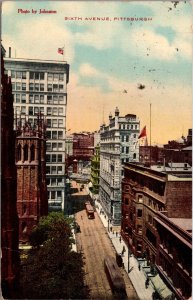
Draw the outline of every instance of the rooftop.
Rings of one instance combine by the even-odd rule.
[[[191,232],[192,232],[192,219],[178,218],[169,218],[169,220],[179,227],[186,231]]]

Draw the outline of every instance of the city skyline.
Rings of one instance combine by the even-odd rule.
[[[8,54],[8,48],[12,47],[12,57],[37,59],[66,60],[70,65],[70,78],[68,88],[67,121],[67,130],[71,129],[71,132],[88,131],[94,131],[99,129],[102,122],[108,123],[109,112],[114,115],[115,106],[119,107],[121,117],[132,112],[139,117],[141,124],[141,129],[146,125],[149,140],[150,106],[151,102],[152,122],[152,143],[165,143],[169,140],[180,138],[182,134],[186,136],[189,128],[191,128],[192,90],[192,39],[191,2],[158,2],[152,1],[142,2],[103,2],[71,1],[67,2],[59,1],[43,1],[39,2],[35,1],[24,2],[4,1],[2,7],[2,42]],[[59,48],[64,47],[64,57],[57,53]],[[39,13],[40,9],[50,11],[57,13]],[[135,21],[130,18],[147,18],[148,20]],[[29,13],[22,13],[17,10],[29,10]],[[37,10],[36,14],[32,13],[32,9]]]

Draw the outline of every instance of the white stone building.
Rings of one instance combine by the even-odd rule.
[[[103,208],[108,217],[112,220],[112,225],[120,225],[121,221],[121,182],[123,174],[123,164],[126,162],[139,162],[139,147],[138,138],[140,130],[140,123],[138,118],[133,114],[128,114],[123,117],[119,116],[119,111],[116,107],[114,118],[110,113],[109,118],[109,126],[102,125],[100,131],[100,177],[99,198],[101,202]]]
[[[47,124],[47,139],[46,162],[46,171],[48,195],[48,201],[49,209],[60,210],[64,210],[65,188],[65,145],[66,123],[67,88],[67,84],[69,80],[69,65],[63,61],[55,61],[39,60],[12,58],[5,58],[5,68],[12,81],[12,89],[14,96],[14,105],[15,121],[24,123],[26,119],[32,124],[35,122],[36,116],[40,112],[46,116]]]

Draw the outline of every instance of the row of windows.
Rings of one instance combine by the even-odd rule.
[[[64,150],[63,147],[63,143],[57,143],[53,142],[55,143],[48,142],[47,141],[46,146],[47,151],[58,151],[56,150],[60,151]]]
[[[47,115],[63,115],[63,108],[51,107],[47,107]]]
[[[64,182],[62,178],[47,178],[46,181],[47,185],[54,186],[64,186]]]
[[[46,134],[47,134],[47,138],[50,139],[63,139],[63,131],[47,131]]]
[[[64,79],[64,74],[52,73],[48,73],[48,81],[63,81]]]
[[[56,200],[55,199],[61,200],[62,198],[62,191],[51,191],[49,192],[48,190],[48,199]]]
[[[121,141],[124,142],[129,142],[129,136],[128,135],[126,136],[127,135],[122,135],[121,137]],[[133,134],[133,138],[136,138],[136,134]]]
[[[29,150],[31,151],[28,151],[28,146],[26,143],[22,149],[21,145],[20,143],[17,147],[16,154],[16,161],[22,161],[20,160],[27,161],[34,161],[35,159],[35,146],[32,144]]]
[[[64,86],[59,84],[48,84],[47,87],[47,91],[52,92],[63,92],[64,90]],[[34,83],[29,83],[29,91],[34,91],[38,92],[39,91],[45,91],[45,87],[44,84]],[[26,91],[26,83],[16,82],[12,82],[12,90],[15,91]]]
[[[63,127],[63,119],[47,119],[47,128],[49,128],[53,127],[54,128],[59,127],[59,128]]]
[[[63,174],[63,170],[62,166],[46,166],[46,174]]]
[[[136,125],[132,124],[119,124],[119,129],[124,129],[122,130],[128,129],[126,130],[131,129],[135,129],[135,130],[139,129],[139,125],[135,124]]]
[[[53,154],[51,155],[47,154],[46,157],[46,162],[51,163],[52,162],[56,163],[57,161],[58,163],[62,162],[62,157],[63,159],[62,154]]]
[[[32,104],[44,104],[44,98],[46,102],[46,98],[42,95],[36,94],[38,95],[29,94],[29,103]],[[47,99],[47,104],[63,104],[64,102],[64,96],[49,96],[48,94]],[[14,94],[15,103],[26,103],[26,98],[27,100],[26,94],[23,94],[18,93]]]
[[[64,74],[58,73],[48,73],[48,81],[63,81],[64,79]],[[29,72],[29,78],[32,80],[44,80],[45,74],[44,72]],[[27,72],[25,71],[16,71],[12,70],[11,72],[11,76],[12,78],[21,79],[26,79],[27,75]]]

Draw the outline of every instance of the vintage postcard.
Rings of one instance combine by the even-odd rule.
[[[2,1],[1,7],[2,103],[2,268],[2,294],[5,299],[97,299],[185,300],[191,297],[191,274],[192,254],[191,250],[192,144],[192,1],[28,1]]]

